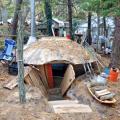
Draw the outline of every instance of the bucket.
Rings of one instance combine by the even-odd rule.
[[[117,82],[118,74],[119,74],[118,70],[114,71],[115,70],[111,69],[110,72],[108,79],[113,82]]]
[[[68,39],[71,39],[71,36],[69,34],[65,37]]]
[[[16,62],[14,62],[8,66],[8,70],[9,74],[14,75],[18,75],[18,66]]]
[[[109,75],[110,71],[110,68],[106,67],[105,66],[104,73],[108,75]]]

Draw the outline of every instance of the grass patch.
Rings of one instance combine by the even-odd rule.
[[[0,38],[0,49],[3,49],[4,47],[4,39],[2,38]]]

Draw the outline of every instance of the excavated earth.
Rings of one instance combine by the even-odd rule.
[[[108,85],[109,89],[115,93],[116,93],[116,97],[117,103],[114,105],[112,105],[110,106],[98,103],[89,93],[87,89],[86,85],[88,81],[88,78],[84,77],[84,76],[79,79],[76,81],[74,83],[70,89],[69,91],[72,91],[72,95],[73,95],[72,99],[76,99],[78,100],[80,104],[86,104],[90,106],[93,112],[91,113],[84,113],[60,114],[55,114],[52,110],[48,103],[47,99],[43,96],[42,95],[39,89],[31,86],[26,86],[26,100],[27,98],[26,104],[21,105],[19,102],[18,87],[12,90],[10,90],[3,88],[4,84],[5,84],[9,81],[15,77],[16,76],[10,76],[8,73],[7,66],[0,64],[0,120],[120,120],[120,80],[116,83],[112,83],[108,82]]]

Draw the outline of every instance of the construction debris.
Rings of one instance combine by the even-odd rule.
[[[115,97],[114,99],[115,94],[110,92],[107,88],[104,89],[96,90],[93,88],[92,87],[89,83],[87,86],[88,90],[93,97],[98,101],[101,103],[110,104],[112,104],[116,102]],[[97,89],[97,86],[96,87]],[[104,87],[104,86],[103,85],[103,87]]]

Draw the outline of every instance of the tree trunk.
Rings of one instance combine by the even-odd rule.
[[[0,21],[2,21],[2,11],[0,7]]]
[[[97,14],[97,51],[99,51],[100,44],[99,40],[100,32],[100,17],[98,12]]]
[[[69,27],[69,33],[72,40],[73,29],[72,26],[72,1],[70,0],[68,0],[68,15]]]
[[[21,5],[23,0],[16,0],[16,6],[13,19],[12,28],[12,35],[16,35],[17,34],[17,30],[18,18],[18,12],[21,8]]]
[[[18,53],[18,79],[19,93],[20,103],[25,103],[26,101],[26,95],[24,81],[24,71],[23,56],[23,23],[24,23],[22,14],[20,13],[22,12],[18,13],[19,15],[19,24],[18,29],[19,33],[18,31],[17,45],[17,47],[18,51],[17,49]]]
[[[30,1],[31,5],[31,36],[34,37],[35,37],[35,0],[32,0]]]
[[[92,44],[92,40],[91,31],[91,12],[88,12],[88,25],[87,38],[87,42],[90,46]]]
[[[112,66],[113,65],[119,68],[120,68],[120,17],[116,17],[115,20],[115,31],[113,43],[113,45],[112,49],[113,47],[112,52],[112,60],[111,58],[112,62]]]
[[[103,17],[103,26],[104,32],[104,36],[107,37],[107,32],[106,21],[106,17]]]
[[[4,7],[2,9],[2,19],[3,23],[7,23],[8,15],[7,9]]]
[[[47,31],[49,36],[52,36],[52,12],[50,2],[50,0],[45,0],[45,12],[47,20]]]

